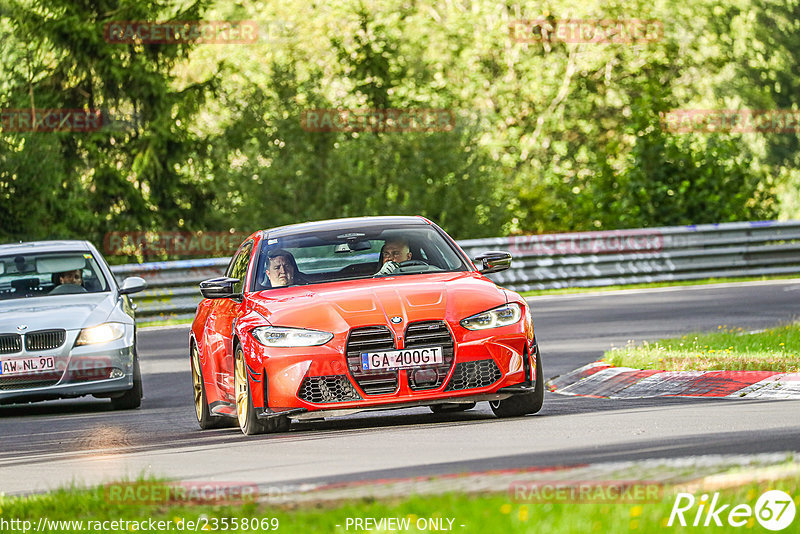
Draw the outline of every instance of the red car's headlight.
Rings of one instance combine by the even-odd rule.
[[[470,330],[479,330],[507,326],[517,323],[521,319],[522,315],[521,307],[515,303],[509,303],[477,314],[464,319],[460,322],[461,326]]]
[[[270,347],[302,347],[323,345],[333,338],[333,334],[328,332],[308,329],[268,326],[254,328],[251,332],[252,336],[262,345]]]

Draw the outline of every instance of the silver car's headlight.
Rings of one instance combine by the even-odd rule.
[[[464,328],[471,330],[479,330],[506,326],[511,325],[519,321],[522,316],[522,311],[520,305],[513,303],[510,303],[479,313],[462,320],[460,323]]]
[[[270,347],[302,347],[323,345],[333,338],[333,334],[328,332],[308,329],[268,326],[254,328],[251,333],[256,340],[263,345]]]
[[[106,343],[122,338],[125,333],[125,325],[121,323],[114,323],[110,322],[87,328],[82,329],[75,343],[76,346]]]

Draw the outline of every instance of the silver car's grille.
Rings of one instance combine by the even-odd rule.
[[[16,376],[0,378],[0,391],[17,390],[46,387],[55,385],[59,382],[60,374],[52,373],[49,373],[37,376]]]
[[[22,348],[21,339],[20,334],[0,334],[0,354],[10,354],[20,352]]]
[[[64,344],[66,336],[66,331],[62,329],[56,329],[52,330],[47,330],[32,332],[25,335],[25,342],[26,350],[31,351],[44,350],[48,350],[57,348]]]

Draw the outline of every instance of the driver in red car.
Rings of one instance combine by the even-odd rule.
[[[385,242],[381,250],[380,261],[382,266],[376,274],[387,275],[393,272],[399,267],[399,263],[410,260],[412,256],[408,241],[402,238],[391,238]]]
[[[267,276],[272,287],[280,287],[294,285],[298,270],[296,261],[292,254],[284,250],[278,249],[269,252],[268,257]]]

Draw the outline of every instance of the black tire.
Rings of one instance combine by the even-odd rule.
[[[112,409],[117,410],[126,410],[139,408],[143,397],[143,393],[142,380],[138,356],[134,350],[133,365],[133,387],[120,396],[111,398]]]
[[[459,412],[465,411],[474,408],[476,405],[475,401],[470,403],[439,404],[428,406],[434,414],[450,413]]]
[[[544,384],[541,357],[537,342],[535,346],[536,362],[535,366],[536,370],[535,388],[534,392],[520,395],[515,395],[503,400],[497,401],[490,401],[490,406],[492,410],[497,417],[515,417],[537,413],[542,407],[544,396]]]
[[[199,354],[196,345],[193,341],[190,350],[190,362],[193,384],[193,392],[194,396],[195,412],[199,427],[203,430],[234,426],[235,420],[232,418],[212,415],[209,409],[202,373],[202,368],[199,361]]]
[[[267,419],[259,419],[256,414],[252,399],[243,351],[238,344],[235,349],[234,374],[234,385],[239,426],[244,434],[249,435],[288,431],[290,426],[290,420],[285,416],[276,417]]]

